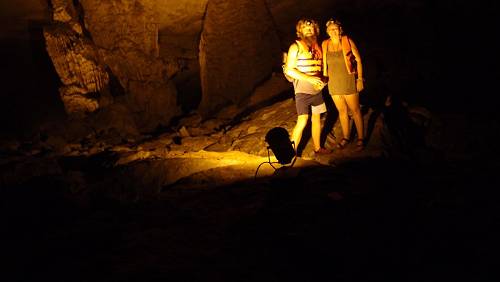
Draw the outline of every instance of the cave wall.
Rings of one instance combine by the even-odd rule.
[[[25,139],[29,139],[42,121],[57,119],[63,119],[65,115],[64,107],[58,93],[58,76],[46,51],[43,35],[43,26],[51,22],[51,14],[46,1],[32,0],[18,1],[0,0],[0,84],[3,88],[0,92],[0,138],[12,137]]]
[[[269,77],[272,71],[273,64],[276,65],[276,59],[280,62],[279,40],[273,24],[272,17],[267,8],[264,0],[238,0],[232,1],[213,0],[209,1],[200,42],[200,72],[203,95],[200,106],[200,111],[205,114],[209,114],[229,104],[238,104],[251,94],[254,88],[260,83]]]
[[[49,55],[43,33],[44,28],[74,32],[70,45],[79,45],[84,52],[69,52],[75,54],[94,54],[85,58],[90,67],[84,68],[73,62],[73,76],[79,69],[108,74],[109,78],[94,76],[79,76],[79,82],[104,81],[104,86],[80,90],[97,104],[94,108],[86,108],[85,112],[101,110],[118,103],[127,107],[127,111],[120,111],[134,118],[137,127],[145,132],[166,124],[175,116],[196,108],[207,115],[228,104],[245,104],[246,98],[274,72],[279,73],[280,51],[285,51],[295,37],[294,23],[301,15],[316,18],[323,24],[331,15],[342,19],[347,30],[356,41],[364,60],[367,88],[362,98],[397,93],[418,101],[438,101],[445,106],[460,99],[450,99],[455,91],[485,89],[485,84],[468,83],[459,87],[456,81],[467,82],[463,74],[457,74],[456,70],[461,68],[458,58],[468,45],[455,43],[464,33],[490,36],[498,3],[490,1],[475,5],[462,1],[413,1],[313,0],[306,2],[295,0],[268,0],[248,1],[201,0],[158,1],[92,0],[69,1],[29,0],[24,1],[0,0],[2,55],[4,62],[2,66],[2,132],[30,130],[49,117],[61,120],[68,111],[68,104],[61,99],[60,88],[67,84],[60,67]],[[494,79],[498,74],[490,58],[477,60],[477,68],[485,71],[474,73],[474,79],[480,79],[481,72]],[[74,4],[68,22],[62,13],[55,17],[56,6]],[[321,40],[326,36],[322,27]],[[488,41],[485,46],[497,46]],[[80,25],[81,33],[74,27]],[[482,17],[471,17],[479,13]]]
[[[235,104],[242,108],[254,90],[272,76],[273,71],[279,70],[281,53],[294,38],[294,24],[306,6],[298,1],[288,1],[242,0],[238,1],[208,0],[204,1],[184,0],[173,2],[145,0],[124,1],[120,0],[61,0],[35,1],[24,1],[15,11],[41,18],[39,26],[45,30],[46,51],[52,63],[52,70],[58,78],[56,83],[58,91],[50,97],[60,100],[65,113],[73,117],[82,117],[117,103],[126,105],[127,111],[140,131],[147,132],[170,122],[172,118],[186,111],[197,109],[208,117],[222,107]],[[7,6],[11,18],[19,18],[11,6]],[[320,7],[330,1],[314,0],[314,6]],[[316,8],[310,16],[318,15],[322,9]],[[24,28],[20,27],[13,33],[17,34]],[[22,15],[18,21],[23,22]]]
[[[95,111],[108,101],[100,97],[109,83],[109,76],[115,77],[126,94],[124,99],[140,131],[149,132],[162,125],[168,125],[171,119],[181,113],[178,89],[182,95],[201,96],[199,105],[194,102],[192,106],[208,117],[225,106],[239,104],[251,95],[255,88],[271,77],[272,71],[280,62],[280,43],[270,10],[265,0],[219,1],[180,1],[175,4],[148,0],[124,1],[83,0],[79,1],[51,0],[52,10],[55,25],[46,28],[47,49],[64,85],[59,89],[67,113],[73,116],[79,116]],[[193,90],[199,89],[200,93],[186,93],[185,88]],[[198,89],[190,84],[199,84]],[[67,46],[66,50],[60,46]]]
[[[99,50],[103,63],[109,67],[109,71],[116,77],[126,93],[125,102],[135,118],[139,130],[143,132],[151,131],[160,126],[167,126],[173,117],[181,113],[176,99],[177,93],[176,88],[171,78],[180,70],[181,64],[175,56],[160,56],[159,30],[169,24],[164,21],[165,16],[158,11],[164,10],[165,2],[149,1],[116,1],[84,0],[80,1],[84,25],[94,43]]]

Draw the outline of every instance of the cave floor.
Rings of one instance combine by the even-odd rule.
[[[337,166],[306,166],[299,169],[283,168],[266,177],[222,185],[176,185],[164,187],[158,195],[125,204],[101,199],[81,208],[57,193],[58,182],[50,179],[41,180],[23,190],[6,191],[3,204],[9,212],[4,231],[4,256],[10,258],[6,265],[8,281],[213,281],[399,281],[448,281],[461,280],[490,281],[494,263],[493,243],[499,233],[493,232],[498,208],[485,185],[498,185],[498,179],[492,175],[490,166],[467,163],[421,166],[402,161],[396,162],[380,158],[356,159]],[[52,189],[42,191],[41,187],[51,185]]]
[[[455,126],[468,129],[448,135],[458,153],[448,155],[417,150],[411,158],[387,157],[368,148],[362,155],[346,151],[318,161],[300,158],[293,167],[287,166],[275,170],[265,163],[255,179],[257,165],[268,158],[241,152],[174,151],[165,149],[165,142],[161,138],[124,151],[110,150],[85,156],[31,155],[9,163],[2,163],[2,183],[18,183],[11,187],[2,187],[2,254],[7,260],[2,277],[6,281],[210,281],[416,281],[492,281],[495,263],[499,216],[496,189],[499,185],[495,141],[486,134],[480,139],[473,132],[495,134],[496,119],[487,123],[461,118],[448,123],[447,130]],[[29,172],[25,182],[9,180],[9,168],[14,172]],[[182,161],[191,171],[174,170]],[[246,145],[252,149],[258,137]],[[190,173],[195,166],[199,173]]]

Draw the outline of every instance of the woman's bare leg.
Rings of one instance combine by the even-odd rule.
[[[332,95],[332,98],[339,113],[339,117],[342,130],[343,136],[345,139],[349,139],[350,133],[349,122],[348,109],[347,105],[346,100],[343,95]]]
[[[292,136],[292,140],[294,143],[295,150],[297,153],[297,149],[299,144],[301,140],[302,134],[304,129],[307,124],[309,116],[308,114],[302,114],[304,115],[299,115],[297,118],[297,122],[293,130]]]
[[[320,114],[312,114],[311,121],[311,132],[314,146],[314,150],[317,151],[321,148],[320,142],[321,128],[321,123]]]
[[[357,132],[358,140],[360,139],[364,139],[364,132],[363,119],[360,107],[359,100],[359,94],[358,93],[351,95],[347,95],[345,96],[345,100],[350,110],[352,111],[355,124]]]

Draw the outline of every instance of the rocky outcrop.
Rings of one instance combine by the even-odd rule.
[[[260,102],[271,99],[276,92],[266,94],[262,90],[270,87],[286,89],[273,73],[281,59],[281,46],[273,13],[280,10],[276,3],[272,5],[263,0],[254,1],[244,0],[234,1],[212,0],[199,1],[183,0],[174,4],[148,0],[121,1],[85,0],[78,1],[54,0],[52,4],[54,21],[65,23],[66,30],[72,30],[73,36],[65,35],[66,41],[74,42],[78,38],[81,42],[69,44],[71,46],[84,44],[85,48],[93,50],[94,60],[105,80],[82,78],[82,81],[103,81],[107,84],[109,79],[106,72],[116,78],[125,95],[125,102],[142,132],[147,132],[169,124],[173,117],[181,113],[181,106],[177,95],[182,94],[182,102],[198,108],[204,119],[210,117],[229,105],[230,113],[240,113]],[[98,99],[81,96],[81,92],[90,93],[87,88],[69,84],[64,90],[66,103],[68,111],[76,112],[74,105],[86,105],[80,112],[94,111],[100,107]],[[54,61],[62,60],[62,55],[52,51]],[[97,72],[84,70],[82,77]],[[101,91],[100,84],[96,84],[95,92]],[[57,30],[62,28],[53,26],[46,30]]]
[[[99,63],[98,54],[97,50],[91,41],[86,38],[83,34],[82,28],[78,22],[78,16],[74,7],[71,1],[57,0],[52,1],[53,9],[53,18],[56,24],[49,26],[44,29],[44,35],[48,53],[60,78],[63,85],[59,89],[60,95],[67,113],[71,115],[82,117],[87,113],[96,111],[100,106],[97,93],[103,89],[109,82],[109,77],[103,65]]]
[[[247,0],[230,1],[212,0],[208,5],[199,47],[200,51],[199,55],[202,92],[202,99],[199,109],[206,117],[227,105],[240,103],[252,93],[255,87],[268,78],[272,72],[273,62],[280,60],[279,41],[271,16],[264,0],[251,1]]]
[[[180,109],[177,105],[177,91],[170,79],[181,69],[182,63],[178,60],[160,58],[159,31],[159,16],[156,8],[161,5],[155,1],[115,1],[85,0],[80,3],[85,13],[84,22],[105,63],[116,77],[126,93],[126,103],[133,114],[140,131],[149,132],[160,126],[168,125],[171,119],[180,113]]]

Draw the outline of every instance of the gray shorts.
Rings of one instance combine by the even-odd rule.
[[[296,107],[298,115],[309,114],[309,113],[316,114],[320,114],[326,112],[326,106],[322,97],[321,93],[314,95],[300,93],[296,93],[295,96]]]

